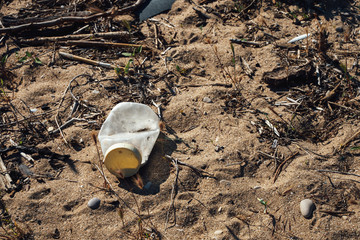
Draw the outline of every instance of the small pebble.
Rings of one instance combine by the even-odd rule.
[[[258,186],[254,186],[253,189],[256,189],[254,190],[259,189],[262,187]]]
[[[312,200],[309,199],[305,199],[300,202],[300,210],[302,215],[306,218],[311,218],[314,210],[315,210],[315,205]]]
[[[221,230],[217,230],[213,233],[216,235],[219,235],[223,233],[223,231]]]
[[[88,205],[88,207],[94,210],[98,208],[99,208],[100,204],[100,202],[101,202],[99,198],[95,197],[96,198],[91,198],[93,199],[89,200]]]
[[[212,103],[212,100],[208,97],[204,97],[203,100],[203,102],[210,103]]]

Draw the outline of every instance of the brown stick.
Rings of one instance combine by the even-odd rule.
[[[83,22],[87,22],[92,21],[98,18],[103,17],[114,16],[133,11],[134,10],[142,4],[146,0],[136,0],[138,1],[134,4],[130,6],[120,9],[119,10],[111,9],[105,12],[95,14],[90,16],[82,17],[70,16],[72,17],[62,17],[55,19],[47,21],[39,22],[33,22],[25,24],[10,27],[6,28],[0,28],[0,34],[3,33],[12,33],[22,31],[26,29],[38,29],[44,27],[50,27],[63,24],[66,23]]]
[[[92,47],[96,46],[105,47],[139,47],[143,45],[135,44],[122,43],[108,42],[89,41],[83,40],[79,40],[77,41],[68,41],[67,40],[66,45],[76,45]],[[145,49],[149,47],[143,46],[144,50]]]
[[[70,40],[77,40],[95,38],[126,38],[126,40],[129,36],[129,33],[124,31],[117,31],[115,32],[105,32],[89,34],[84,34],[68,35],[64,36],[48,37],[41,37],[29,39],[23,39],[18,42],[21,44],[26,44],[30,45],[43,44],[47,42],[65,41]]]
[[[282,168],[286,162],[287,162],[298,154],[300,153],[297,151],[291,155],[284,160],[278,167],[275,173],[273,182],[275,183],[282,169]]]
[[[116,66],[111,64],[106,63],[85,58],[70,54],[62,52],[59,52],[59,55],[66,58],[73,60],[84,62],[89,64],[103,67],[108,68],[112,68],[112,69],[116,68]]]

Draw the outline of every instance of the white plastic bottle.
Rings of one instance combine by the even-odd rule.
[[[137,173],[140,167],[146,163],[160,132],[159,119],[157,115],[153,112],[151,108],[144,104],[129,102],[123,102],[116,105],[112,110],[102,126],[98,136],[104,156],[104,164],[111,173],[121,178],[129,177]]]

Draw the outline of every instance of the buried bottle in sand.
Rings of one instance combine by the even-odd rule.
[[[112,110],[102,126],[98,136],[104,156],[104,164],[111,174],[121,178],[129,177],[137,173],[140,167],[144,165],[147,161],[160,132],[159,119],[157,115],[153,112],[151,108],[143,104],[128,102],[123,102],[116,105]]]

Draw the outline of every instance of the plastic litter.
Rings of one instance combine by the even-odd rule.
[[[102,126],[98,136],[104,156],[104,164],[109,171],[111,173],[121,178],[129,177],[137,173],[140,167],[144,165],[147,161],[160,132],[159,119],[152,109],[146,105],[137,103],[127,102],[123,102],[115,106],[112,110]]]
[[[135,13],[138,15],[140,22],[145,20],[149,18],[159,14],[165,11],[170,10],[175,0],[148,0],[144,5],[140,6],[139,10]]]
[[[294,38],[287,42],[289,43],[293,43],[297,41],[299,41],[305,39],[310,36],[310,32],[309,34],[304,34]]]

